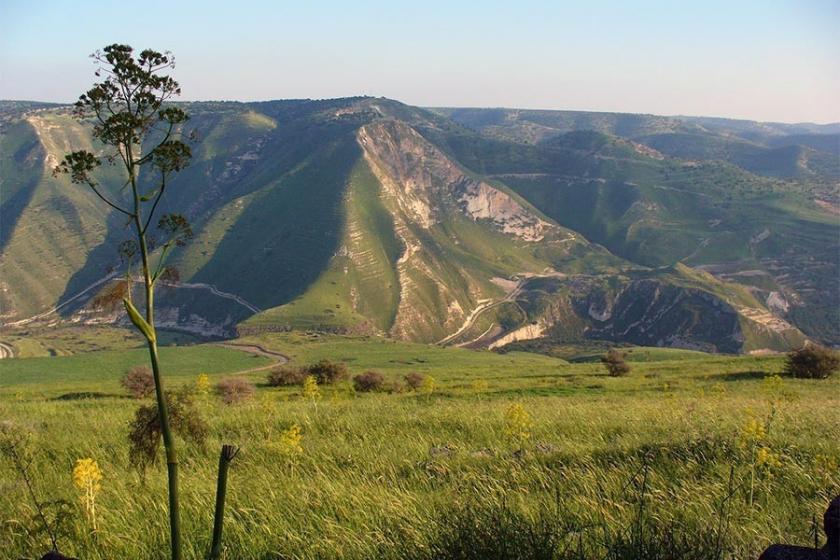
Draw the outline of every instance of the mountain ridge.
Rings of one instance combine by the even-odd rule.
[[[580,128],[532,143],[501,138],[498,130],[475,129],[439,113],[381,98],[358,97],[333,100],[188,103],[201,138],[193,165],[179,178],[167,205],[188,210],[197,238],[174,258],[185,287],[170,286],[159,305],[171,326],[226,334],[264,329],[312,328],[381,335],[430,342],[475,343],[490,346],[518,331],[560,340],[606,337],[622,342],[617,330],[580,309],[583,286],[609,295],[603,306],[620,306],[630,292],[649,299],[652,311],[666,304],[652,294],[670,292],[667,305],[682,310],[667,328],[662,313],[637,314],[646,334],[635,337],[660,345],[691,346],[726,352],[784,348],[800,344],[807,335],[829,343],[838,340],[831,301],[819,308],[813,303],[830,291],[838,263],[822,254],[838,229],[829,211],[815,202],[833,178],[820,170],[792,180],[758,176],[733,163],[709,159],[694,163],[654,149],[637,139]],[[3,222],[15,224],[2,235],[0,313],[8,325],[66,300],[114,267],[113,247],[120,235],[120,224],[44,173],[51,157],[84,137],[58,107],[9,107],[0,102],[0,185],[8,192],[32,194],[28,202],[2,197]],[[736,328],[717,337],[692,318],[691,306],[712,310],[717,305],[731,305]],[[49,249],[55,235],[40,234],[50,220],[85,240],[83,246]],[[38,260],[50,262],[74,251],[85,260],[69,262],[64,271],[43,276],[29,246]],[[64,320],[104,320],[88,302],[64,308]],[[556,280],[548,301],[533,302],[541,278]],[[814,281],[797,269],[796,254],[812,259],[804,271],[821,271]],[[614,292],[584,278],[595,277],[624,287]],[[756,226],[746,241],[732,243],[751,222]],[[677,265],[694,267],[676,274],[656,267]],[[238,297],[248,306],[217,296],[218,292]],[[652,275],[642,289],[638,275]],[[503,134],[521,134],[515,126]]]

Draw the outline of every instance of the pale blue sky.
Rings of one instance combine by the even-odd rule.
[[[781,121],[840,122],[840,0],[691,0],[493,1],[302,0],[168,1],[111,2],[103,0],[0,0],[0,98],[72,101],[94,81],[88,54],[113,41],[174,52],[178,63],[175,73],[187,99],[257,100],[306,97],[319,98],[366,94],[394,98],[414,105],[547,108],[719,116]]]

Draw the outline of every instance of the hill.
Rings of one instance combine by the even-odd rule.
[[[793,182],[756,174],[746,162],[720,156],[711,124],[678,118],[546,111],[425,110],[378,97],[250,103],[193,103],[186,106],[199,139],[192,164],[172,185],[163,204],[188,214],[197,237],[174,258],[180,277],[161,294],[159,316],[166,326],[217,336],[297,329],[380,335],[415,341],[494,347],[536,338],[564,341],[598,340],[732,352],[788,348],[810,338],[839,343],[837,226],[828,174],[808,164]],[[0,187],[3,224],[0,239],[0,316],[8,329],[46,321],[111,321],[117,317],[90,304],[119,264],[115,248],[125,235],[122,221],[96,202],[95,195],[50,174],[53,164],[71,147],[91,145],[85,129],[61,107],[0,103]],[[787,131],[803,141],[801,154],[825,153],[820,129],[801,127]],[[759,144],[750,128],[736,142],[757,150],[787,150],[776,143],[783,133],[767,133]],[[670,153],[685,148],[684,134],[702,135],[708,159]],[[775,157],[746,151],[744,157],[777,165]]]

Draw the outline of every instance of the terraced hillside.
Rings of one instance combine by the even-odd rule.
[[[837,215],[832,213],[828,175],[803,172],[795,182],[759,176],[727,161],[689,161],[652,147],[641,138],[711,127],[674,118],[541,112],[540,119],[511,118],[498,112],[427,111],[386,99],[350,98],[335,100],[189,104],[190,126],[197,134],[193,163],[172,185],[163,204],[188,215],[197,237],[173,258],[180,277],[165,284],[157,313],[166,326],[221,336],[298,328],[382,335],[425,342],[496,347],[541,337],[560,341],[593,339],[730,352],[778,349],[800,344],[806,335],[828,342],[840,341],[838,307]],[[70,146],[90,145],[84,124],[73,121],[63,108],[0,104],[0,186],[3,220],[0,241],[1,315],[7,327],[24,326],[32,319],[106,321],[120,318],[91,304],[119,265],[115,248],[125,235],[123,222],[97,203],[93,194],[50,174],[51,167]],[[807,149],[822,152],[821,130],[792,130],[809,142]],[[111,177],[115,197],[119,177]]]

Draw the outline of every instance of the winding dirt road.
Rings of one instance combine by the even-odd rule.
[[[512,301],[520,294],[525,283],[530,277],[523,277],[518,279],[516,286],[502,299],[483,303],[479,305],[468,315],[463,324],[457,331],[437,342],[438,345],[444,345],[455,339],[464,332],[473,326],[475,321],[481,314],[489,309],[496,307],[504,303]]]
[[[289,362],[288,356],[276,351],[270,350],[256,344],[235,343],[227,342],[212,343],[214,345],[245,352],[264,357],[274,361],[266,365],[239,371],[233,373],[233,375],[238,375],[264,371]]]

